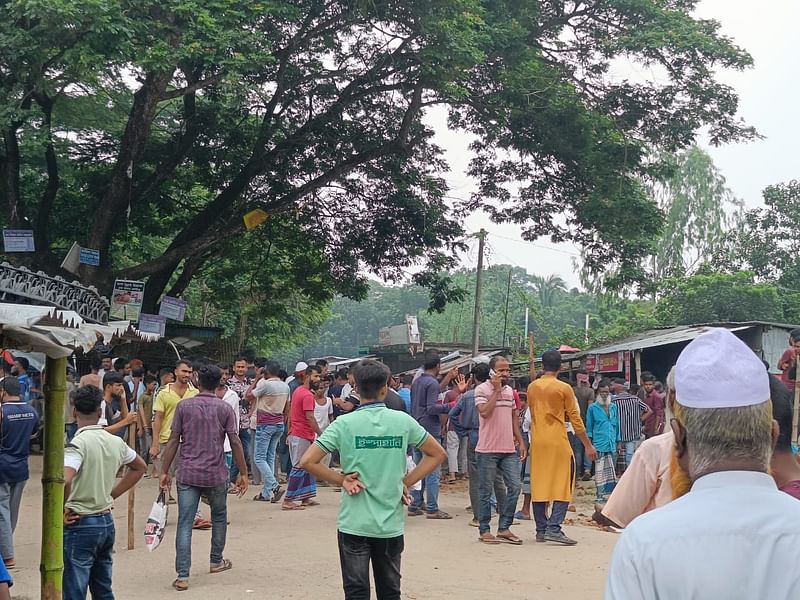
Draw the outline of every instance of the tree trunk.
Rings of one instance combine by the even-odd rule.
[[[44,116],[44,126],[47,136],[47,143],[45,149],[45,156],[47,172],[47,184],[39,204],[34,233],[36,250],[39,255],[45,257],[49,254],[49,221],[60,183],[57,159],[52,140],[51,128],[53,101],[48,97],[43,95],[36,100],[41,105]],[[43,259],[43,263],[48,262]]]
[[[67,358],[46,358],[46,378],[44,410],[45,427],[44,432],[44,450],[42,516],[41,573],[41,600],[62,600],[63,558],[64,462],[64,419],[66,396],[66,376]]]
[[[90,247],[100,250],[101,266],[109,267],[109,250],[114,230],[130,201],[133,184],[133,173],[137,162],[142,156],[148,140],[159,102],[173,74],[174,70],[148,73],[142,86],[134,95],[134,100],[126,128],[121,140],[119,153],[109,186],[97,206],[94,218],[94,225],[89,242]],[[95,272],[102,269],[83,269],[81,274],[92,282],[96,279]]]
[[[5,199],[8,210],[10,228],[22,228],[24,221],[24,212],[20,196],[20,161],[19,146],[17,136],[17,127],[13,125],[3,130],[3,151],[0,155],[0,168],[2,172],[0,176],[0,193]]]

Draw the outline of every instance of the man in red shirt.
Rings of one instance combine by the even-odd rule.
[[[316,495],[316,480],[312,475],[298,466],[301,458],[321,432],[314,415],[315,403],[314,393],[320,385],[321,367],[316,365],[306,367],[304,382],[292,394],[290,413],[289,433],[287,440],[292,466],[288,479],[287,488],[282,506],[282,510],[302,510],[308,506],[315,506],[320,504],[313,499]]]
[[[778,368],[782,371],[781,380],[791,392],[794,392],[797,375],[796,373],[797,357],[800,353],[800,329],[796,329],[790,332],[790,347],[783,354],[779,362]]]
[[[653,374],[646,372],[641,375],[642,382],[642,386],[639,391],[639,398],[644,401],[650,410],[650,416],[644,421],[643,428],[646,439],[663,433],[665,425],[665,412],[664,399],[655,389],[656,378]]]

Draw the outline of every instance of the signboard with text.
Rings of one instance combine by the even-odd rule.
[[[159,315],[154,315],[145,313],[141,313],[139,316],[138,330],[144,333],[152,333],[157,334],[163,337],[165,335],[166,317]]]
[[[181,299],[168,296],[165,296],[162,300],[159,309],[159,315],[171,319],[179,321],[184,321],[187,307],[187,302]]]
[[[141,281],[116,279],[112,293],[111,306],[109,317],[115,319],[138,321],[144,296],[145,283]]]
[[[100,254],[99,250],[88,248],[80,247],[79,262],[83,264],[94,266],[100,266]]]
[[[612,353],[600,355],[590,355],[586,357],[585,364],[585,369],[589,372],[609,373],[610,372],[622,372],[624,360],[622,351],[616,353]]]
[[[33,230],[23,230],[3,229],[3,234],[4,250],[6,253],[19,252],[34,252],[35,248]]]

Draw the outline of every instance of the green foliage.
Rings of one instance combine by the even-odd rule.
[[[737,224],[743,204],[725,185],[725,179],[706,152],[696,146],[676,155],[667,155],[662,159],[669,176],[660,184],[654,185],[652,191],[665,215],[664,227],[656,245],[654,260],[655,271],[653,275],[658,280],[693,272],[713,255],[723,243],[725,233]]]
[[[747,68],[751,58],[718,32],[719,24],[692,17],[693,3],[646,0],[577,4],[528,0],[294,1],[190,0],[7,0],[0,2],[0,126],[5,143],[0,151],[0,194],[3,224],[34,227],[37,247],[33,266],[54,272],[72,240],[101,251],[101,268],[82,270],[81,279],[108,291],[114,277],[147,278],[146,309],[154,310],[162,294],[191,293],[190,285],[208,266],[246,255],[250,242],[241,239],[243,214],[258,207],[311,241],[312,251],[334,275],[326,292],[355,296],[365,270],[393,283],[411,280],[432,290],[429,306],[437,310],[464,296],[448,275],[464,232],[444,201],[446,164],[423,117],[428,106],[447,106],[450,125],[474,138],[471,172],[480,182],[480,192],[460,209],[485,208],[494,220],[522,223],[526,237],[571,240],[584,247],[588,268],[597,273],[612,268],[619,286],[642,278],[641,258],[649,254],[662,214],[639,184],[651,148],[673,151],[691,144],[697,129],[706,126],[714,142],[753,137],[754,132],[736,119],[737,98],[731,89],[715,81],[713,68]],[[607,70],[619,56],[643,65],[659,65],[668,75],[660,82],[614,82]]]
[[[784,312],[778,290],[772,285],[754,282],[753,274],[748,272],[740,272],[732,274],[700,274],[684,279],[678,278],[665,281],[662,288],[663,293],[655,309],[655,316],[662,325],[711,323],[727,321],[742,322],[757,320],[783,322]]]

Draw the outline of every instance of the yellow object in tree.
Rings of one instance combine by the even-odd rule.
[[[261,209],[256,209],[251,211],[244,215],[244,223],[247,230],[251,230],[255,228],[259,225],[264,223],[268,218],[268,213]]]

